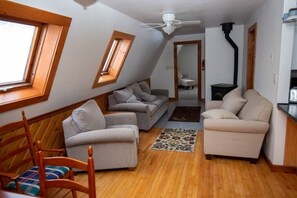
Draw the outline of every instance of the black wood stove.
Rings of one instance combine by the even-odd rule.
[[[238,86],[237,84],[238,70],[238,47],[235,43],[230,37],[229,35],[233,27],[233,24],[235,23],[223,23],[222,26],[222,31],[224,32],[226,40],[227,40],[234,49],[234,67],[233,84],[229,84],[223,83],[215,84],[211,85],[212,95],[212,100],[222,100],[223,97],[229,92]]]

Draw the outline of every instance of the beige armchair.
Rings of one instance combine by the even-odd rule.
[[[250,158],[252,163],[256,163],[261,149],[264,138],[269,128],[269,121],[272,108],[272,104],[258,93],[254,90],[247,90],[241,99],[237,97],[237,102],[241,101],[243,106],[239,108],[234,112],[222,108],[224,101],[211,101],[206,104],[206,111],[202,115],[207,118],[204,121],[204,152],[206,156],[206,159],[211,159],[212,155],[217,155]],[[236,100],[231,102],[235,105]],[[235,112],[239,110],[238,114]]]
[[[139,141],[139,131],[137,125],[136,115],[133,113],[119,113],[103,115],[95,100],[90,100],[72,112],[72,115],[63,121],[64,136],[67,154],[70,157],[78,159],[82,161],[87,161],[88,156],[85,151],[91,145],[94,151],[94,156],[95,170],[122,168],[127,168],[134,169],[137,165],[137,148]]]

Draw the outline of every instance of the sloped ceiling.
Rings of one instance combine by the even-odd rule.
[[[174,12],[176,14],[176,18],[182,20],[201,20],[201,24],[199,25],[184,27],[176,31],[176,34],[187,34],[204,33],[205,27],[216,27],[225,22],[234,22],[237,24],[243,24],[251,13],[259,7],[266,0],[185,0],[115,0],[96,0],[131,17],[144,23],[153,22],[162,22],[162,13]]]

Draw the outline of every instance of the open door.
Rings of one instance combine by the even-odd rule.
[[[186,41],[174,42],[174,73],[175,91],[175,96],[174,100],[178,100],[179,96],[178,91],[178,45],[193,45],[193,44],[197,45],[197,84],[198,90],[197,88],[198,94],[198,100],[202,100],[201,95],[201,85],[202,83],[201,78],[202,74],[201,69],[201,40],[195,40],[193,41]]]
[[[246,81],[246,90],[255,88],[254,87],[254,76],[256,52],[256,38],[257,28],[257,24],[255,24],[251,26],[248,31],[248,55],[247,62]]]

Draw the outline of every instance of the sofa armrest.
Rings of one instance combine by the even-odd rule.
[[[104,115],[106,121],[106,125],[108,126],[115,125],[137,125],[137,119],[135,113],[130,112],[126,112],[124,113],[115,113]]]
[[[67,148],[71,147],[83,145],[89,145],[101,143],[120,142],[132,142],[136,141],[136,139],[135,134],[133,129],[125,128],[113,128],[111,129],[106,129],[96,130],[85,132],[80,133],[65,140],[65,144]]]
[[[120,111],[137,112],[149,112],[149,106],[145,104],[141,103],[120,103],[118,104],[109,106],[108,109],[110,111]]]
[[[223,103],[223,101],[219,100],[213,100],[211,101],[206,101],[205,105],[205,109],[207,110],[216,109],[220,109],[220,108]]]
[[[169,91],[166,89],[152,89],[151,91],[151,95],[158,95],[167,96],[168,97],[169,95]]]
[[[204,122],[204,129],[214,131],[230,132],[247,133],[265,133],[268,131],[269,127],[269,123],[264,122],[260,121],[249,121],[243,120],[225,119],[205,119]]]

